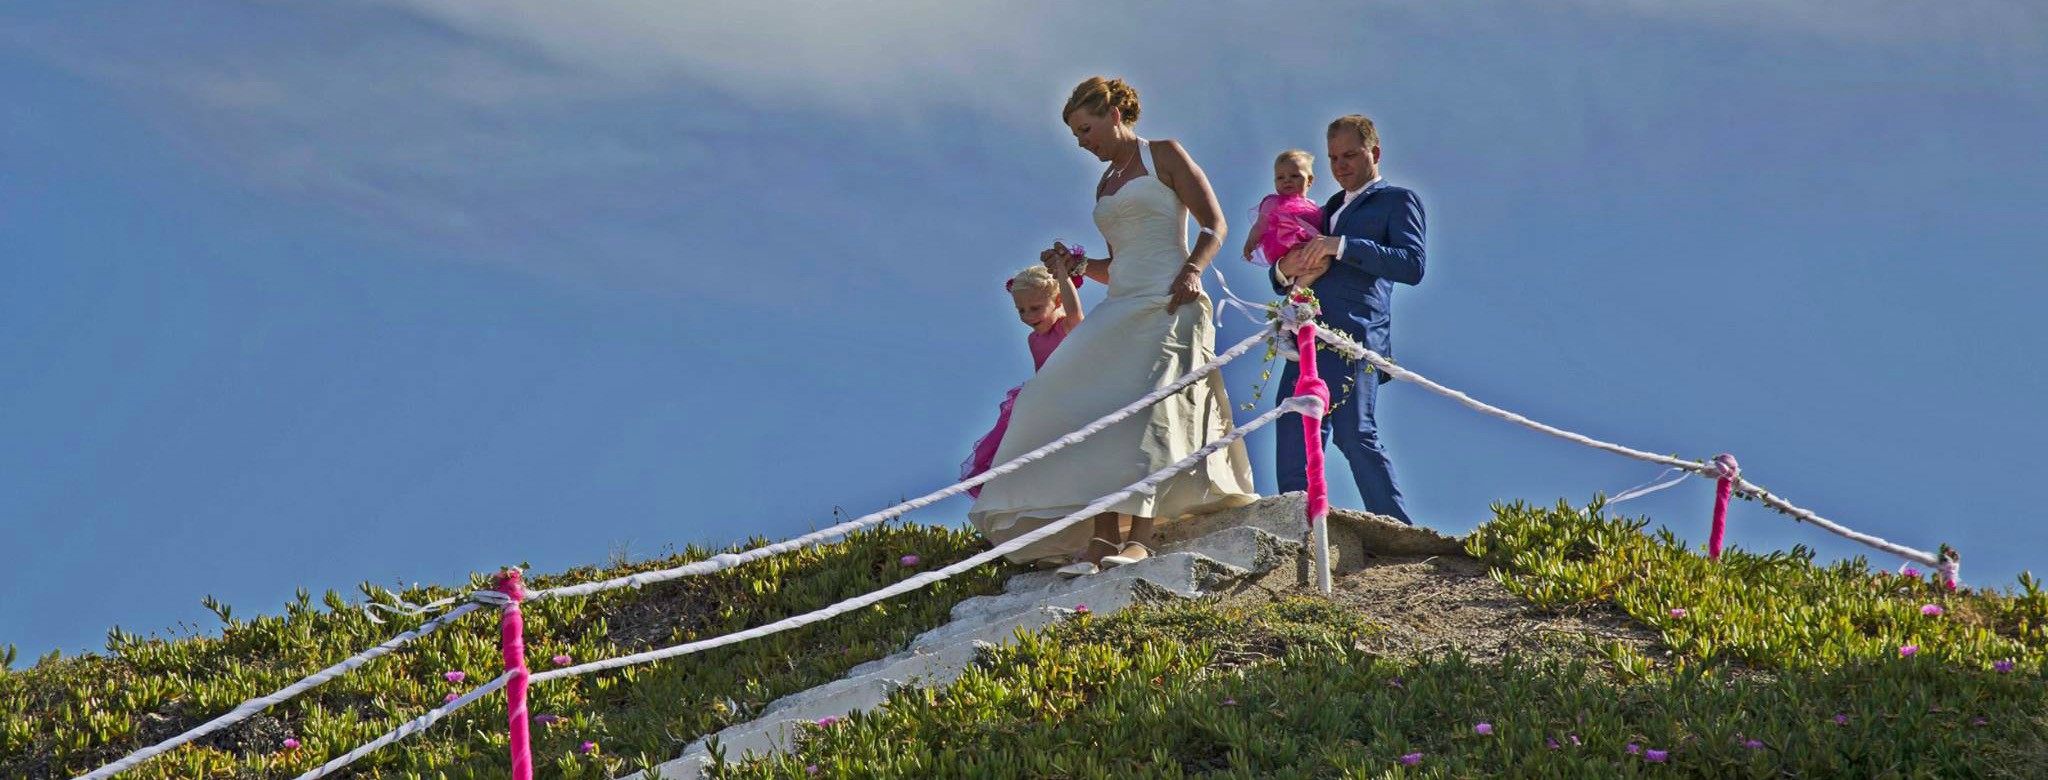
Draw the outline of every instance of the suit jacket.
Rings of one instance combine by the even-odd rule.
[[[1323,307],[1322,320],[1385,357],[1393,358],[1390,331],[1393,283],[1419,284],[1425,272],[1425,213],[1420,199],[1412,190],[1380,182],[1361,194],[1329,234],[1344,238],[1344,247],[1323,276],[1310,286]],[[1323,210],[1325,224],[1344,202],[1341,191],[1327,200]],[[1277,295],[1286,291],[1276,277],[1269,276]],[[1390,378],[1385,372],[1379,372],[1382,383]]]

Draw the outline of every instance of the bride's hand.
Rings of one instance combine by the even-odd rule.
[[[1180,271],[1169,285],[1167,292],[1170,297],[1166,307],[1167,313],[1172,314],[1180,306],[1197,300],[1203,292],[1200,284],[1201,270],[1190,264],[1184,264]]]
[[[1057,274],[1064,269],[1071,268],[1074,264],[1074,258],[1070,250],[1061,243],[1055,242],[1052,248],[1042,251],[1040,257],[1042,263],[1050,270]]]

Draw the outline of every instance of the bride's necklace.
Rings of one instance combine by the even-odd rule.
[[[1104,182],[1112,181],[1120,177],[1139,158],[1138,151],[1138,147],[1134,144],[1133,152],[1128,160],[1105,173],[1103,177]],[[1144,143],[1140,139],[1137,143]]]

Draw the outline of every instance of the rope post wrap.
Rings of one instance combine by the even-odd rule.
[[[1732,496],[1735,484],[1740,479],[1740,471],[1738,463],[1732,455],[1724,453],[1715,457],[1713,463],[1718,469],[1716,496],[1712,517],[1712,524],[1710,532],[1708,556],[1711,561],[1718,561],[1722,553],[1727,510]]]
[[[525,660],[523,625],[520,604],[524,597],[521,571],[516,568],[508,568],[497,575],[495,589],[509,599],[501,614],[501,645],[504,667],[509,678],[507,686],[507,709],[509,725],[509,746],[513,780],[533,780],[527,699],[529,676]]]
[[[1329,407],[1331,398],[1327,383],[1319,377],[1315,348],[1315,326],[1312,320],[1300,325],[1295,334],[1296,347],[1300,356],[1297,384],[1294,390],[1296,396],[1312,396],[1321,400],[1320,411],[1314,414],[1303,413],[1300,418],[1304,433],[1306,484],[1306,519],[1314,539],[1318,585],[1326,595],[1333,589],[1330,567],[1327,521],[1329,505],[1321,430],[1322,416]]]

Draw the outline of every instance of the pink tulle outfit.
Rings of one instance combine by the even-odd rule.
[[[998,419],[993,428],[974,444],[969,459],[962,463],[960,478],[964,480],[985,472],[993,465],[993,460],[1007,428],[1013,407],[1022,385],[1010,389],[1000,405]],[[1034,363],[1034,372],[1042,366],[1068,333],[1063,319],[1042,333],[1034,331],[1027,336],[1027,344]],[[969,489],[970,496],[979,497],[980,485]]]
[[[1319,225],[1322,219],[1321,207],[1303,195],[1284,196],[1276,193],[1262,200],[1257,211],[1257,219],[1263,221],[1264,228],[1253,258],[1266,265],[1273,265],[1289,251],[1321,235]]]

